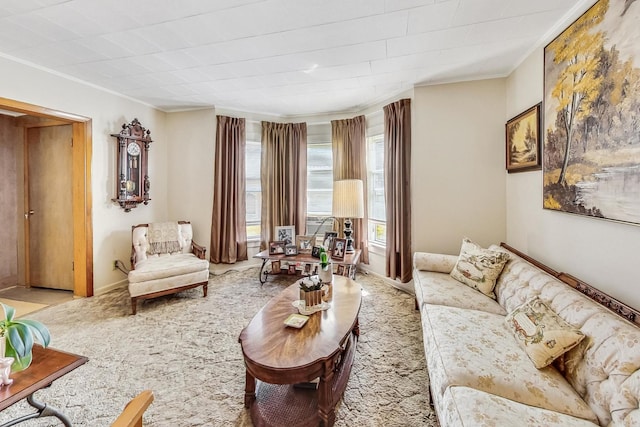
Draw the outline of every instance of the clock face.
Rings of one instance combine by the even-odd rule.
[[[133,143],[129,143],[127,147],[127,153],[132,156],[138,156],[140,153],[140,148],[138,144],[131,142]]]

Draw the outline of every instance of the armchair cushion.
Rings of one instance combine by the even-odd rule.
[[[169,254],[158,256],[151,256],[144,260],[137,263],[136,268],[129,273],[129,283],[135,283],[169,277],[178,276],[199,271],[208,270],[209,264],[207,260],[197,258],[194,254],[186,254],[178,253],[176,254]]]

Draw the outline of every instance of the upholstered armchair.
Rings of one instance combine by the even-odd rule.
[[[206,257],[206,248],[197,244],[192,241],[193,230],[190,222],[184,221],[143,224],[132,226],[132,240],[131,269],[128,275],[129,287],[133,315],[137,310],[137,301],[175,293],[202,285],[205,298],[206,297],[209,274],[209,263]]]

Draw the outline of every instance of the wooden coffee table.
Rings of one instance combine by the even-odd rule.
[[[350,278],[334,275],[333,296],[329,309],[312,314],[306,324],[300,329],[285,326],[283,322],[292,313],[298,313],[292,302],[299,299],[299,284],[295,283],[270,300],[254,317],[249,324],[241,333],[239,339],[243,352],[246,369],[245,407],[250,408],[253,422],[256,426],[331,426],[335,421],[335,407],[345,390],[355,354],[355,349],[359,331],[358,316],[361,303],[361,286]],[[318,389],[300,387],[300,383],[310,382],[319,377]]]

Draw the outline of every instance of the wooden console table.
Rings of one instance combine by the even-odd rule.
[[[1,424],[0,427],[8,427],[30,419],[51,416],[56,417],[67,427],[71,426],[69,419],[57,409],[35,400],[33,395],[36,391],[49,386],[57,379],[65,375],[88,361],[87,357],[35,345],[32,350],[33,358],[31,365],[24,370],[10,375],[14,382],[10,385],[0,387],[0,411],[25,398],[32,407],[36,408],[37,412],[25,415]]]
[[[358,317],[362,299],[361,285],[346,277],[334,276],[333,293],[329,309],[311,314],[306,324],[300,330],[285,326],[283,322],[289,315],[298,311],[291,303],[299,298],[299,287],[296,282],[271,299],[253,318],[240,334],[239,341],[241,345],[246,369],[244,406],[249,409],[254,426],[320,426],[331,427],[335,421],[335,408],[346,388],[354,358],[359,329]],[[300,383],[305,385],[317,379],[317,389],[299,388]]]
[[[311,256],[311,254],[300,254],[288,256],[283,254],[270,254],[268,249],[255,255],[254,258],[258,258],[263,260],[259,273],[259,280],[261,284],[265,283],[269,274],[284,274],[286,273],[275,272],[266,270],[265,267],[268,261],[276,261],[294,263],[303,262],[301,263],[319,264],[320,260]],[[350,279],[355,279],[356,267],[361,254],[361,249],[356,249],[354,253],[346,253],[343,260],[331,259],[332,264],[335,266],[343,266],[343,268],[349,267],[349,274],[339,274],[352,278]]]

